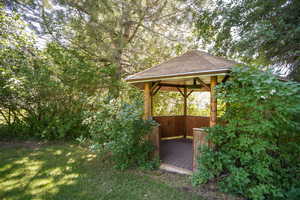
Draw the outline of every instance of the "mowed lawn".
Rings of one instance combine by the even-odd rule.
[[[118,199],[122,200],[127,199],[133,200],[138,199],[172,200],[181,199],[203,199],[198,196],[190,192],[183,191],[145,173],[138,173],[134,170],[130,170],[122,172],[112,168],[111,163],[92,153],[85,148],[70,144],[59,144],[45,145],[34,147],[26,147],[3,145],[0,144],[0,200],[27,199],[55,199],[59,200],[70,199],[81,199],[86,200],[93,199]]]

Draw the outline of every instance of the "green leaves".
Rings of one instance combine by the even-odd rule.
[[[195,27],[195,34],[204,45],[216,54],[239,59],[246,63],[253,63],[264,66],[274,65],[275,70],[281,67],[282,69],[289,68],[292,70],[292,74],[295,79],[299,81],[299,49],[299,45],[294,45],[299,43],[300,27],[299,15],[300,11],[300,3],[296,0],[285,0],[271,1],[259,0],[253,1],[225,0],[201,1],[193,0]]]
[[[10,137],[33,137],[47,139],[73,139],[81,135],[87,135],[86,127],[81,123],[84,119],[83,113],[89,110],[96,108],[99,103],[96,98],[102,93],[104,93],[107,85],[107,80],[105,79],[108,75],[101,71],[97,65],[88,57],[83,55],[78,49],[63,47],[56,43],[50,43],[42,50],[34,46],[35,43],[25,30],[21,20],[17,18],[14,13],[8,14],[3,10],[0,10],[0,25],[1,29],[0,38],[0,104],[1,134]]]
[[[89,113],[89,123],[87,121],[93,142],[93,147],[97,146],[97,150],[105,152],[110,152],[116,168],[125,169],[132,167],[152,168],[156,166],[157,162],[152,160],[150,156],[154,149],[153,145],[149,143],[149,141],[145,140],[146,135],[149,134],[153,126],[156,125],[154,121],[142,119],[142,107],[138,101],[134,101],[129,104],[120,100],[116,99],[107,104],[105,104],[101,107],[101,111]]]
[[[193,178],[194,183],[202,184],[210,180],[217,179],[222,190],[232,193],[244,196],[251,199],[285,199],[285,194],[293,187],[300,187],[297,181],[300,177],[294,170],[299,171],[300,167],[300,162],[299,158],[300,150],[297,146],[300,144],[299,131],[299,110],[300,100],[299,96],[300,90],[300,85],[293,82],[284,82],[279,80],[268,71],[261,71],[254,67],[239,66],[232,69],[231,78],[225,83],[217,86],[217,90],[218,98],[227,104],[226,111],[222,118],[227,123],[223,125],[217,125],[208,130],[208,138],[215,145],[214,149],[201,149],[202,153],[198,160],[199,166],[199,172],[196,173]]]

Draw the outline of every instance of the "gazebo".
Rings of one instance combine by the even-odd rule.
[[[154,130],[151,139],[156,146],[156,155],[164,156],[160,149],[160,144],[163,145],[161,138],[172,137],[182,135],[183,139],[188,136],[192,137],[192,143],[175,141],[173,147],[170,142],[166,145],[173,149],[175,144],[179,145],[174,149],[185,151],[193,155],[186,155],[185,153],[178,155],[171,151],[167,157],[173,162],[175,168],[185,168],[189,170],[195,169],[196,164],[195,159],[197,155],[197,148],[199,144],[204,142],[203,132],[202,127],[214,126],[217,122],[217,101],[214,88],[219,82],[224,82],[228,79],[230,70],[237,63],[223,58],[214,56],[205,52],[196,50],[192,50],[180,56],[171,59],[158,65],[127,77],[126,81],[144,91],[144,119],[155,119],[161,126]],[[183,97],[184,108],[183,112],[183,116],[157,116],[153,117],[153,105],[152,97],[159,91],[178,91]],[[187,103],[189,95],[194,92],[206,92],[210,92],[210,117],[196,117],[187,115]],[[186,161],[184,157],[189,157],[191,161]],[[185,150],[190,148],[190,151]],[[164,158],[161,162],[164,163]],[[184,161],[186,165],[182,164]]]

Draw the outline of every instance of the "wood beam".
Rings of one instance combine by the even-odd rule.
[[[153,110],[153,106],[154,102],[153,101],[153,97],[152,93],[150,93],[150,97],[151,103],[150,101],[151,105],[151,116],[153,116],[154,115]]]
[[[210,90],[210,86],[206,84],[198,77],[195,79],[204,87],[208,90]]]
[[[187,125],[186,123],[187,123],[186,117],[187,115],[187,89],[185,86],[184,91],[184,96],[183,94],[184,102],[184,113],[185,121],[184,134],[184,138],[186,138],[187,132],[187,127],[186,129]]]
[[[185,97],[184,93],[183,93],[179,87],[176,87],[176,89],[180,92],[183,97]]]
[[[194,91],[195,90],[191,90],[188,94],[186,91],[186,93],[181,91],[181,89],[177,87],[177,90],[180,92],[183,97],[188,98]],[[184,88],[185,91],[187,88]]]
[[[187,114],[187,88],[184,88],[184,92],[183,96],[184,98],[184,116],[188,115]]]
[[[147,120],[151,118],[151,86],[150,84],[152,83],[148,82],[150,83],[145,83],[144,86],[144,117],[143,115],[144,120]]]
[[[197,81],[194,77],[193,81],[193,85],[196,85],[197,83]]]
[[[210,89],[205,88],[200,85],[186,85],[170,84],[161,83],[158,85],[164,87],[168,87],[183,88],[183,90],[185,86],[187,89],[200,89],[204,88],[203,92],[204,91],[210,91]]]
[[[161,89],[162,86],[158,86],[154,92],[153,91],[152,96],[155,96],[157,92]]]
[[[210,85],[211,91],[210,95],[211,93],[210,102],[210,127],[212,127],[212,126],[216,125],[217,121],[217,101],[215,87],[217,84],[217,76],[211,76]]]
[[[158,84],[162,81],[158,81],[154,83],[152,83],[151,91],[151,95],[152,94],[154,90],[158,87],[159,87]]]
[[[192,90],[187,94],[187,98],[195,91],[193,90]]]
[[[225,83],[228,79],[230,76],[229,75],[225,75],[224,80],[223,78],[222,83]]]

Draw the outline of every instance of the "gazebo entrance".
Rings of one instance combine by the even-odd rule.
[[[163,165],[172,166],[177,170],[181,168],[185,168],[185,170],[194,170],[196,167],[196,159],[198,155],[198,146],[204,144],[209,144],[205,139],[205,134],[200,128],[216,125],[217,119],[217,101],[215,93],[215,87],[218,83],[226,81],[231,67],[237,63],[222,58],[213,56],[205,52],[194,50],[156,66],[128,77],[126,81],[143,90],[144,92],[144,119],[153,119],[160,124],[159,128],[155,128],[149,138],[156,147],[155,155],[161,157]],[[184,108],[184,112],[183,116],[157,116],[153,117],[153,103],[152,98],[159,91],[175,91],[180,92],[183,97]],[[187,115],[187,103],[189,95],[195,92],[204,92],[202,91],[210,92],[210,117],[190,116]],[[167,138],[174,138],[175,136],[176,140],[164,140]],[[180,136],[181,139],[176,138]]]
[[[153,119],[160,124],[159,128],[160,138],[160,158],[162,162],[167,164],[186,169],[191,170],[193,169],[193,128],[209,127],[209,117],[199,116],[192,116],[186,115],[188,116],[154,116]]]
[[[192,171],[193,169],[193,151],[192,144],[193,140],[192,139],[182,138],[176,138],[178,139],[162,140],[160,142],[160,158],[162,162],[168,165],[173,166],[180,168],[186,169]]]

